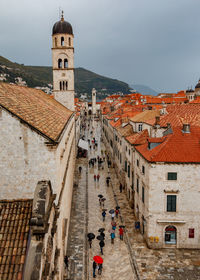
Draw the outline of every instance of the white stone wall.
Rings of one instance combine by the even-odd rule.
[[[154,164],[148,163],[136,150],[135,157],[135,207],[135,211],[139,218],[142,228],[142,217],[143,215],[146,221],[144,228],[144,236],[149,246],[153,248],[157,248],[174,247],[165,243],[164,237],[165,235],[165,228],[170,225],[176,227],[177,231],[177,243],[175,247],[180,248],[200,248],[200,227],[199,223],[200,215],[200,195],[199,191],[200,173],[200,164],[174,164],[160,163]],[[177,205],[176,212],[167,212],[167,195],[177,195]],[[177,180],[168,180],[167,177],[168,172],[177,172]],[[145,188],[145,203],[142,202],[141,191],[143,185]],[[194,238],[189,238],[189,228],[195,228]],[[139,177],[139,194],[136,189],[136,178]],[[150,241],[150,237],[158,237],[158,242]],[[145,168],[145,174],[142,174],[142,164]],[[136,159],[139,159],[139,168],[137,165]],[[139,212],[136,211],[138,204]]]
[[[4,110],[2,110],[2,116],[0,120],[0,176],[1,180],[0,181],[1,199],[32,198],[37,182],[41,180],[51,180],[53,191],[56,192],[57,186],[55,170],[55,152],[54,148],[49,147],[43,143],[49,141],[32,130],[26,125],[22,123],[16,118]]]

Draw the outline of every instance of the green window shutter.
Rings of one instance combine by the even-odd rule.
[[[168,180],[177,180],[177,173],[175,172],[168,172]]]
[[[167,211],[170,212],[176,212],[176,195],[168,195],[167,198]]]

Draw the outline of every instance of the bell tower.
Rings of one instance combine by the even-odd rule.
[[[71,24],[65,21],[64,18],[63,11],[60,21],[56,22],[53,27],[52,34],[52,51],[53,73],[53,94],[56,100],[64,105],[64,106],[73,111],[74,109],[74,56],[73,37],[74,39],[73,30]]]

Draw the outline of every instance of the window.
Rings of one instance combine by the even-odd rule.
[[[176,212],[176,195],[167,195],[167,212]]]
[[[138,131],[142,131],[142,124],[139,124],[138,127]]]
[[[144,204],[145,191],[143,186],[142,189],[142,201]]]
[[[127,150],[127,145],[126,147],[126,152]]]
[[[130,154],[130,148],[129,150],[129,156]]]
[[[139,168],[139,160],[137,158],[137,165]]]
[[[175,172],[168,172],[168,178],[167,176],[168,180],[177,180],[177,173]]]
[[[130,165],[128,165],[128,178],[130,178]]]
[[[58,59],[58,68],[62,68],[62,59]]]
[[[137,191],[139,194],[139,178],[137,178]]]
[[[142,166],[142,173],[145,174],[145,168],[146,167]]]
[[[64,46],[64,37],[61,37],[61,46]]]
[[[55,38],[55,47],[57,47],[57,38]]]
[[[64,59],[64,68],[68,68],[68,60],[66,59]]]
[[[122,161],[121,152],[120,155],[120,164]]]
[[[63,80],[62,84],[63,82],[63,90],[65,90],[65,82]]]
[[[62,90],[62,82],[60,80],[60,90]]]
[[[194,238],[194,228],[190,228],[189,231],[189,238]]]
[[[65,85],[67,91],[68,89],[68,82],[66,80]]]
[[[69,38],[69,46],[71,46],[71,38]]]
[[[125,172],[127,172],[127,161],[125,161]]]

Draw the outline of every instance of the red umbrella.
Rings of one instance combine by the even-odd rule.
[[[99,256],[94,256],[93,259],[96,263],[101,264],[103,263],[103,259]]]

